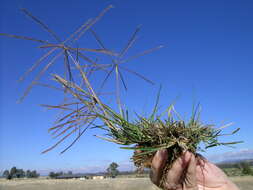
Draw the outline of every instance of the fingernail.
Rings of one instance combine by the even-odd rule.
[[[182,157],[182,161],[184,166],[186,166],[189,162],[191,159],[192,155],[193,154],[188,151],[186,151]]]
[[[161,149],[163,150],[159,150],[158,153],[159,156],[163,157],[167,155],[167,150],[165,149]]]

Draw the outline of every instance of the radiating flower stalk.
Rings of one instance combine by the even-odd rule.
[[[149,117],[145,117],[138,114],[135,119],[128,116],[128,111],[123,108],[120,98],[120,84],[127,90],[127,84],[123,77],[122,72],[127,72],[133,74],[149,83],[153,84],[153,82],[142,75],[125,67],[124,64],[129,61],[154,51],[161,48],[161,46],[146,50],[135,55],[125,58],[127,51],[132,47],[136,40],[140,27],[137,27],[127,44],[119,54],[106,48],[102,41],[92,27],[97,23],[112,6],[109,6],[96,17],[85,22],[72,34],[65,40],[61,40],[49,27],[40,20],[25,9],[21,10],[28,16],[56,39],[56,43],[29,37],[0,33],[0,35],[20,39],[34,41],[40,43],[40,48],[49,49],[25,74],[21,79],[22,81],[31,72],[41,65],[51,56],[53,58],[50,59],[28,87],[22,99],[26,96],[34,85],[40,85],[61,91],[65,96],[63,103],[56,105],[42,105],[46,107],[60,110],[63,114],[49,130],[52,134],[54,138],[60,138],[54,145],[43,152],[43,154],[53,149],[70,136],[76,133],[78,134],[74,141],[60,153],[62,153],[69,149],[88,129],[97,128],[106,131],[106,135],[96,137],[121,145],[123,149],[134,150],[133,161],[138,168],[150,168],[152,159],[156,151],[163,149],[168,149],[168,166],[185,151],[187,150],[195,154],[199,151],[212,147],[223,145],[231,145],[242,142],[220,142],[218,138],[223,135],[221,130],[225,127],[217,128],[213,125],[205,124],[200,121],[200,106],[197,106],[193,109],[191,118],[187,121],[181,120],[172,103],[163,114],[158,114],[158,109],[160,90],[153,110]],[[103,87],[113,73],[115,73],[116,83],[116,96],[114,96],[119,108],[119,111],[114,110],[103,98]],[[65,69],[65,75],[51,73],[52,78],[58,83],[58,87],[47,84],[43,84],[39,82],[41,77],[60,57],[64,58],[62,62]],[[100,47],[96,49],[88,48],[71,47],[87,32],[91,32]],[[98,56],[102,54],[109,56],[113,62],[108,64],[102,64],[87,55],[92,52]],[[90,81],[91,77],[96,78],[97,71],[105,73],[105,77],[101,82],[101,87],[95,86]],[[237,133],[239,128],[231,132],[231,135]],[[103,123],[103,125],[97,125],[99,121]],[[200,147],[200,143],[205,145]]]

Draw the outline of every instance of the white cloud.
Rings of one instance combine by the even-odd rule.
[[[253,159],[253,149],[241,149],[241,150],[234,152],[228,152],[220,154],[213,155],[207,156],[207,159],[213,162],[220,162],[230,160],[248,159]]]

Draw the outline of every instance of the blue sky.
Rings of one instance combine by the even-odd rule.
[[[139,113],[150,113],[160,84],[162,85],[162,91],[160,104],[164,109],[178,96],[176,108],[182,115],[187,117],[190,113],[193,100],[199,101],[202,106],[202,117],[203,121],[220,125],[224,123],[234,122],[234,126],[226,129],[227,133],[237,127],[242,129],[236,136],[223,138],[224,141],[244,140],[243,144],[237,145],[235,150],[225,147],[210,149],[205,155],[210,156],[232,151],[236,152],[248,150],[252,150],[253,144],[251,136],[253,132],[252,123],[253,90],[252,86],[253,78],[252,72],[253,68],[253,23],[253,2],[249,0],[242,1],[236,0],[217,0],[209,1],[191,0],[165,1],[159,0],[141,1],[127,0],[129,1],[116,0],[106,1],[102,0],[68,1],[48,1],[2,0],[0,10],[0,32],[53,40],[50,36],[29,18],[21,13],[19,8],[25,8],[45,22],[63,39],[89,18],[94,17],[109,4],[113,4],[115,8],[111,10],[96,24],[94,28],[108,48],[118,51],[123,47],[136,27],[141,24],[142,28],[136,45],[129,51],[129,55],[163,44],[164,48],[126,64],[126,66],[139,72],[155,82],[155,86],[149,85],[132,75],[123,73],[127,80],[129,91],[122,94],[128,108]],[[115,161],[121,163],[122,169],[130,168],[129,162],[132,152],[119,149],[118,146],[95,138],[93,135],[102,133],[96,130],[88,131],[78,143],[63,155],[58,154],[71,140],[50,152],[41,156],[40,152],[54,143],[47,131],[53,123],[57,113],[38,106],[40,104],[58,103],[58,95],[50,90],[36,86],[21,104],[16,103],[24,90],[36,73],[32,73],[22,84],[16,81],[45,51],[38,49],[38,44],[32,42],[0,37],[0,171],[15,166],[26,169],[37,169],[46,171],[60,169],[82,171],[92,171],[103,170],[110,162]],[[96,42],[88,34],[77,44],[81,47],[99,48]],[[60,69],[56,66],[49,71],[54,73]],[[47,75],[42,80],[47,81],[51,78]]]

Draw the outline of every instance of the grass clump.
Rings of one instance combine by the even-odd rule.
[[[167,111],[167,117],[162,119],[162,115],[157,115],[157,105],[150,117],[145,117],[137,116],[136,120],[132,122],[128,121],[127,113],[121,115],[116,113],[108,107],[105,107],[109,113],[109,117],[101,116],[105,120],[112,123],[115,127],[115,129],[104,128],[108,125],[98,126],[97,127],[107,131],[108,138],[99,137],[102,139],[126,146],[121,148],[135,151],[132,159],[134,163],[139,169],[150,168],[152,159],[156,151],[163,149],[167,149],[168,154],[169,154],[167,162],[169,166],[185,151],[189,151],[195,154],[199,151],[203,151],[209,148],[222,145],[233,145],[241,142],[242,141],[230,142],[219,142],[218,137],[225,135],[232,135],[239,131],[239,127],[230,134],[222,134],[222,128],[227,126],[224,126],[216,129],[214,125],[204,124],[200,121],[200,111],[198,105],[196,108],[188,122],[181,119],[174,119],[179,116],[172,104]],[[204,148],[201,148],[200,144],[204,144]]]
[[[83,119],[97,119],[103,122],[103,125],[97,125],[93,124],[92,128],[98,128],[107,132],[105,137],[97,136],[102,139],[125,146],[120,148],[135,151],[132,159],[137,167],[141,169],[146,168],[150,168],[152,159],[156,151],[163,149],[167,149],[169,155],[168,166],[172,164],[174,160],[178,158],[184,151],[189,151],[195,154],[199,151],[213,147],[223,145],[231,145],[242,142],[241,141],[231,142],[219,142],[218,137],[225,135],[232,135],[239,131],[239,127],[230,134],[222,134],[222,129],[229,126],[228,124],[217,129],[214,125],[202,123],[200,119],[200,107],[196,106],[193,110],[191,118],[187,121],[182,120],[178,113],[176,111],[173,104],[169,106],[165,113],[163,114],[158,114],[158,110],[159,94],[152,113],[149,117],[145,117],[137,115],[137,119],[133,120],[129,119],[128,112],[121,109],[119,114],[107,105],[103,103],[96,97],[82,89],[75,84],[65,80],[58,76],[55,76],[55,80],[64,86],[71,95],[82,102],[83,107],[87,107],[89,114],[89,118],[86,114]],[[78,113],[76,113],[70,117],[78,118]],[[204,144],[204,148],[201,148],[200,144]],[[86,99],[82,98],[86,94]],[[54,130],[57,128],[52,128],[49,130]],[[66,124],[60,124],[61,127]],[[164,114],[168,115],[165,118]],[[76,121],[73,121],[72,126]]]

